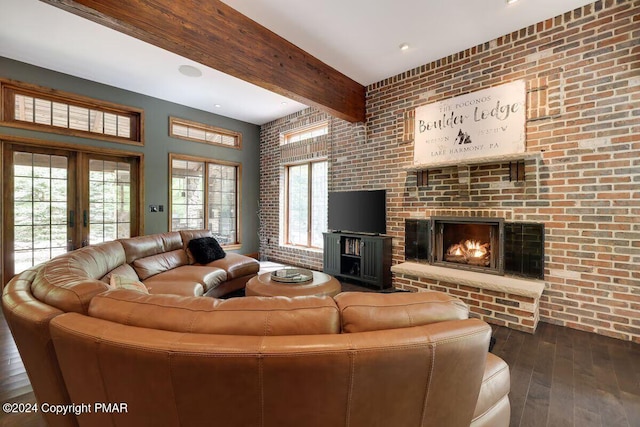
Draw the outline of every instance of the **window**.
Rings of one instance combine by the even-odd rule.
[[[173,117],[169,117],[169,122],[170,136],[181,139],[210,144],[236,148],[241,148],[242,137],[241,133],[223,129],[212,126]]]
[[[2,102],[4,106],[3,113],[1,118],[3,125],[86,137],[142,145],[142,111],[129,107],[122,106],[36,86],[17,82],[0,81]]]
[[[238,205],[240,164],[228,163],[176,155],[172,154],[170,162],[171,166],[170,174],[171,186],[171,222],[170,227],[172,231],[184,229],[209,229],[220,243],[227,246],[239,244],[239,220]]]
[[[328,165],[326,160],[308,163],[286,166],[286,235],[285,239],[287,244],[315,248],[321,248],[323,244],[323,233],[327,228],[327,179]]]
[[[294,131],[283,134],[281,140],[281,144],[288,144],[305,140],[307,140],[328,134],[328,122],[324,122],[320,124],[315,124],[311,126]]]

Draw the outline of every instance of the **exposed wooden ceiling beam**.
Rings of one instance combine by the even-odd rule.
[[[40,0],[42,1],[116,30],[248,82],[308,105],[314,106],[335,116],[353,122],[365,122],[365,88],[361,85],[269,30],[218,0],[127,0]]]

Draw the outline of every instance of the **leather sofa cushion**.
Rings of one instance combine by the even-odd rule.
[[[223,258],[206,264],[207,266],[220,268],[226,271],[228,276],[227,280],[231,280],[240,277],[257,274],[260,268],[260,264],[256,259],[240,254],[227,252],[226,256]]]
[[[185,252],[182,248],[164,253],[137,259],[133,261],[132,265],[138,276],[143,281],[148,278],[157,274],[188,264],[188,260]]]
[[[93,298],[89,310],[90,316],[132,326],[171,331],[208,334],[262,336],[333,334],[340,332],[339,311],[331,297],[288,298],[284,297],[250,297],[221,300],[213,298],[193,297],[185,297],[173,295],[147,295],[128,290],[111,290]]]
[[[109,284],[101,280],[107,273],[125,262],[125,254],[122,245],[116,241],[86,247],[61,255],[45,263],[38,271],[31,285],[31,290],[36,298],[42,302],[66,312],[73,312],[86,313],[89,306],[89,302],[93,296],[109,289]]]
[[[381,294],[377,293],[343,292],[334,297],[341,313],[342,325],[342,331],[346,333],[360,332],[420,326],[441,321],[468,319],[469,311],[468,306],[460,300],[452,296],[439,292],[400,293]]]
[[[150,287],[161,282],[184,283],[188,285],[192,283],[198,283],[202,285],[205,292],[217,287],[222,283],[227,280],[227,273],[223,270],[218,268],[206,266],[201,266],[183,265],[146,278],[143,283],[148,287]],[[158,293],[156,288],[153,293]],[[178,251],[184,254],[184,251],[180,250]]]
[[[179,249],[183,249],[183,243],[179,232],[164,233],[149,235],[119,240],[123,247],[126,254],[126,263],[131,264],[137,259],[147,257],[172,251]]]

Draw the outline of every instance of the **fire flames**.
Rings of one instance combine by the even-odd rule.
[[[451,245],[448,249],[445,255],[445,261],[464,263],[483,266],[488,266],[490,263],[490,244],[474,240],[466,240],[459,243]]]

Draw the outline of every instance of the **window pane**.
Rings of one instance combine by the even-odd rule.
[[[131,131],[131,118],[125,116],[119,115],[117,122],[117,136],[127,138],[132,138]]]
[[[22,121],[33,122],[33,103],[34,101],[32,97],[17,94],[15,95],[14,110],[15,108],[14,115],[15,119]]]
[[[222,143],[222,135],[215,133],[210,132],[206,132],[206,140],[210,142],[217,143]]]
[[[52,110],[51,101],[40,99],[35,99],[35,123],[49,125],[51,124]]]
[[[69,106],[69,128],[78,130],[89,131],[89,109],[75,106]]]
[[[68,105],[60,103],[54,102],[53,101],[52,106],[53,111],[52,124],[54,126],[66,128],[68,127]]]
[[[301,245],[308,245],[307,231],[308,225],[308,201],[309,191],[308,184],[309,166],[307,164],[288,167],[288,181],[288,239],[290,244]]]
[[[177,124],[173,124],[172,127],[172,131],[175,137],[176,136],[188,137],[188,127],[181,125]]]
[[[33,245],[33,231],[32,227],[28,226],[14,226],[14,246],[15,250],[30,250]]]
[[[201,129],[192,128],[188,128],[188,137],[201,140],[206,140],[205,133],[205,131]]]
[[[204,162],[200,162],[172,159],[172,180],[171,199],[172,229],[173,231],[192,228],[204,228],[204,211],[203,207],[204,199]]]
[[[237,170],[236,166],[226,165],[209,164],[208,181],[208,200],[209,204],[208,209],[208,227],[221,244],[232,244],[237,242],[236,228],[237,218],[237,187],[236,176]]]
[[[91,110],[89,112],[89,121],[90,119],[89,127],[90,131],[96,133],[104,133],[103,124],[103,114],[101,111]]]
[[[104,124],[104,133],[107,135],[117,136],[117,116],[114,114],[108,113],[104,113],[104,118],[103,116]]]

